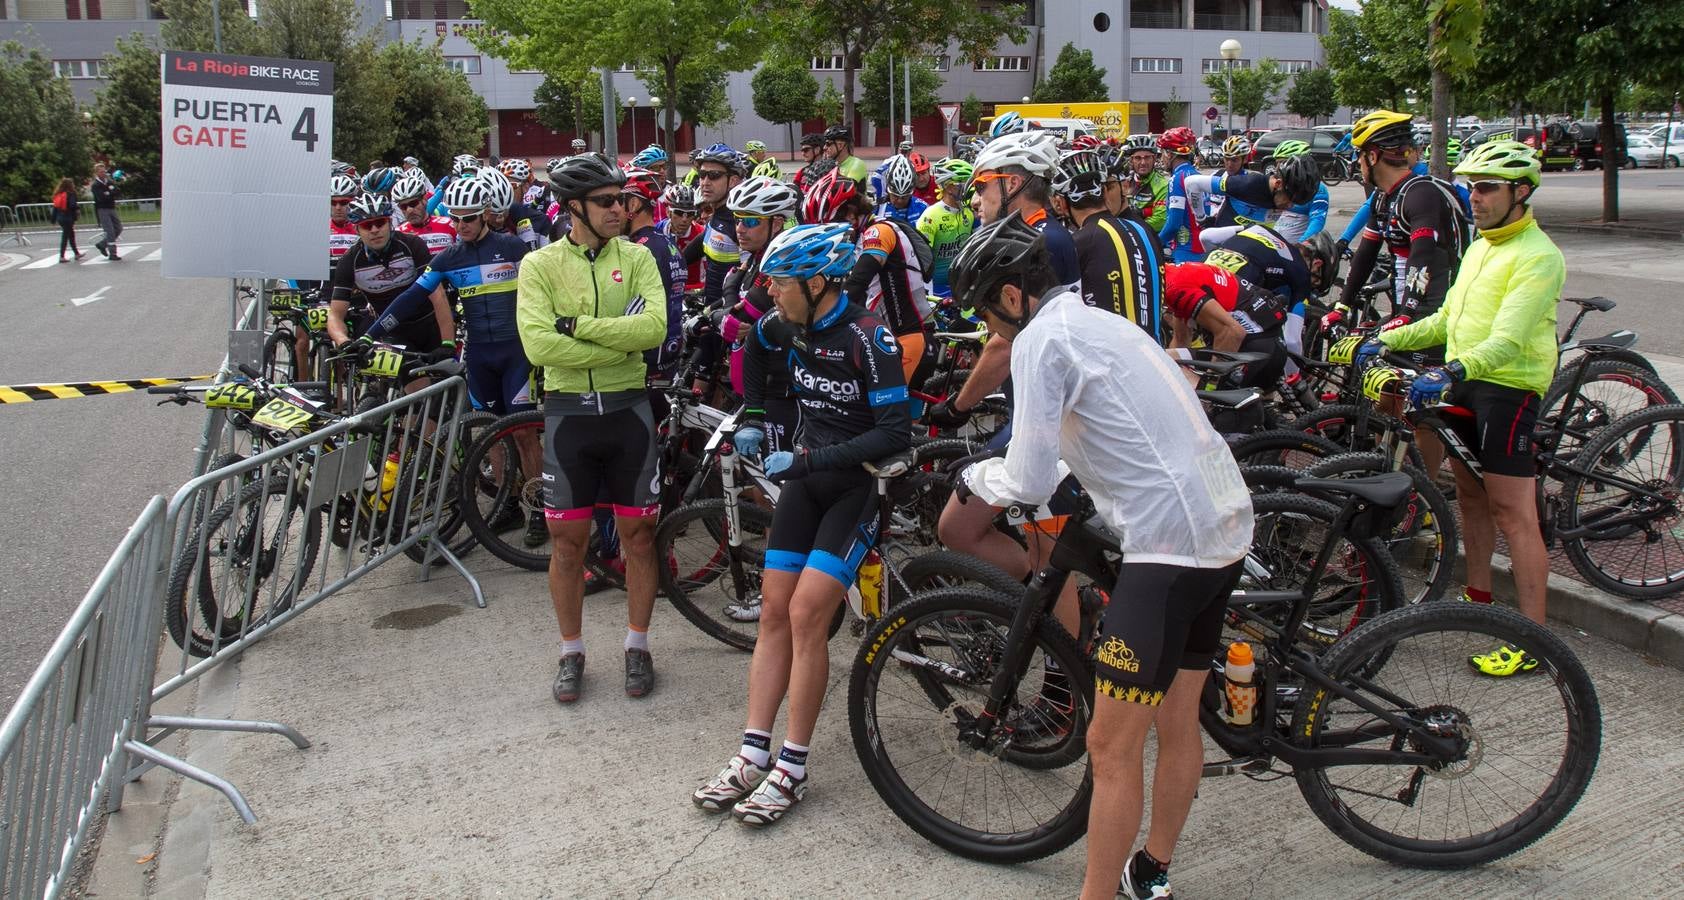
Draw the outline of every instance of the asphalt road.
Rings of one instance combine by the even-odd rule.
[[[9,650],[0,659],[0,705],[8,706],[146,499],[154,493],[170,494],[187,476],[202,417],[195,408],[155,407],[143,393],[0,406],[0,490],[8,515],[0,516],[0,639]],[[211,373],[222,356],[228,317],[227,282],[213,279],[167,280],[159,275],[159,229],[135,227],[125,233],[124,261],[108,264],[92,252],[93,231],[84,230],[84,263],[57,265],[57,235],[36,235],[30,248],[0,247],[0,321],[6,325],[7,352],[0,356],[0,385]],[[1647,352],[1684,356],[1684,328],[1678,328],[1677,285],[1684,282],[1684,244],[1561,233],[1555,237],[1569,259],[1568,296],[1603,294],[1619,301],[1619,308],[1586,323],[1587,335],[1627,326],[1640,333]],[[1550,174],[1539,200],[1541,215],[1589,219],[1599,210],[1601,183],[1597,173]],[[1684,200],[1684,172],[1651,170],[1624,173],[1623,205],[1628,212],[1661,209]],[[1333,223],[1340,229],[1362,197],[1358,187],[1348,184],[1333,189]]]

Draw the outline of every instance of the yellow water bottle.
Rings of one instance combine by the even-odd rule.
[[[386,458],[381,475],[380,488],[377,504],[378,511],[384,512],[390,507],[392,498],[399,475],[399,455],[394,452]]]
[[[876,551],[869,551],[858,569],[858,586],[862,599],[862,612],[867,619],[876,619],[882,615],[881,604],[883,584],[883,566],[881,558]]]

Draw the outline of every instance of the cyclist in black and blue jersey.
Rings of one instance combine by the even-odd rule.
[[[1211,218],[1200,223],[1201,232],[1209,229],[1265,223],[1273,215],[1292,209],[1295,205],[1309,203],[1314,197],[1321,179],[1313,157],[1302,155],[1278,161],[1271,173],[1262,173],[1249,170],[1215,175],[1190,175],[1183,180],[1189,193],[1223,197],[1222,205]]]
[[[701,237],[683,248],[686,265],[705,259],[703,299],[710,306],[719,306],[723,297],[723,285],[726,274],[740,262],[734,217],[726,203],[729,193],[747,174],[746,157],[724,144],[715,144],[695,155],[696,190],[701,204],[713,206],[714,211]]]

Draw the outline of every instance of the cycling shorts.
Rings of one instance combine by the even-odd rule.
[[[831,577],[845,588],[853,585],[859,564],[876,542],[878,522],[877,499],[873,477],[861,469],[842,471],[822,471],[784,483],[776,504],[764,562],[765,570],[799,573],[802,569],[813,569]]]
[[[1180,669],[1209,670],[1218,651],[1227,599],[1239,581],[1244,560],[1219,568],[1195,568],[1161,564],[1124,563],[1098,633],[1095,667],[1096,693],[1127,702],[1157,707]]]
[[[616,516],[635,518],[656,516],[660,486],[659,453],[652,410],[646,397],[631,406],[601,415],[560,415],[552,413],[545,415],[544,476],[546,519],[578,522],[589,519],[599,500],[611,505]]]
[[[506,341],[476,342],[470,345],[466,354],[466,377],[470,393],[480,406],[496,415],[503,415],[535,409],[531,395],[532,369],[519,339]]]
[[[1516,477],[1536,477],[1536,450],[1532,437],[1540,403],[1536,393],[1522,389],[1483,381],[1469,381],[1452,387],[1448,400],[1454,406],[1440,406],[1441,419],[1463,442],[1488,473]]]
[[[783,451],[793,452],[795,448],[795,440],[801,421],[800,404],[794,397],[787,398],[769,398],[764,401],[765,446],[762,452],[766,454]]]

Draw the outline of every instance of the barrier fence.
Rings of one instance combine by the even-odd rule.
[[[0,245],[31,246],[29,234],[56,233],[60,228],[53,220],[53,207],[51,202],[0,206],[0,230],[10,232]],[[126,226],[156,224],[162,221],[162,198],[118,199],[115,206],[119,220]],[[77,227],[98,228],[98,221],[91,201],[79,201]]]

